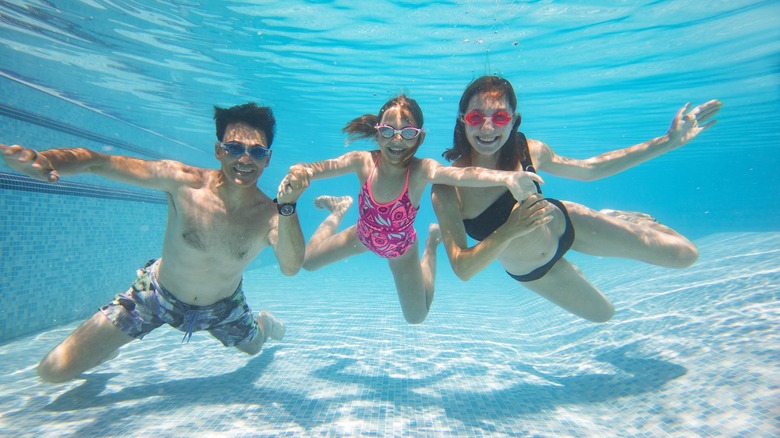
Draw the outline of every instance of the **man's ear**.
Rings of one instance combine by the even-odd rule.
[[[271,160],[272,154],[273,151],[270,151],[269,149],[269,156],[268,154],[265,166],[267,168],[269,165]]]
[[[221,148],[220,142],[215,142],[214,147],[215,145],[215,157],[218,159],[220,159],[220,153],[222,150],[222,146]]]

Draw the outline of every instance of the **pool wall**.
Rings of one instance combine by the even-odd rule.
[[[0,279],[0,343],[64,323],[88,317],[115,294],[126,289],[135,277],[135,269],[160,254],[167,209],[165,196],[158,192],[142,190],[89,175],[67,177],[55,184],[39,182],[20,175],[0,162],[0,252],[3,267]],[[160,157],[142,147],[133,147],[148,140],[149,134],[111,119],[39,92],[31,92],[16,84],[0,80],[0,90],[4,96],[0,110],[0,130],[3,134],[2,142],[27,145],[42,150],[54,147],[80,146],[145,158]]]

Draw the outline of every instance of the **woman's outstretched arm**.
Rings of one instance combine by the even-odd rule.
[[[558,155],[546,144],[537,140],[529,140],[529,147],[534,164],[538,170],[562,177],[585,181],[591,181],[611,176],[680,147],[691,141],[704,131],[714,125],[716,121],[713,117],[717,114],[723,104],[717,100],[711,100],[703,104],[690,109],[690,103],[682,107],[675,116],[667,133],[663,135],[629,147],[608,152],[586,159],[576,159]]]

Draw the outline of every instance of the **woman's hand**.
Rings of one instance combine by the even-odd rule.
[[[544,199],[541,194],[535,193],[518,203],[513,209],[509,217],[502,228],[506,227],[506,231],[514,238],[527,234],[535,229],[548,223],[553,219],[552,212],[555,207]]]
[[[675,147],[679,147],[691,141],[700,133],[714,125],[718,121],[710,119],[717,114],[722,106],[722,102],[713,99],[688,111],[691,105],[689,102],[679,110],[672,122],[667,134],[670,141]]]

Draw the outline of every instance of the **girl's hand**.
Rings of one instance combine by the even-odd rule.
[[[34,150],[17,145],[9,146],[0,143],[0,152],[4,160],[9,167],[28,176],[41,181],[54,182],[58,181],[59,175],[50,162],[45,156],[39,154]]]
[[[700,133],[714,125],[718,121],[709,119],[716,115],[722,106],[722,102],[713,99],[688,111],[691,104],[688,103],[680,109],[673,120],[669,129],[667,135],[674,148],[679,147],[691,141]]]
[[[531,195],[537,193],[537,188],[534,182],[541,184],[545,183],[540,176],[532,172],[518,171],[513,173],[507,186],[515,199],[519,202],[526,200]]]
[[[552,213],[554,206],[545,200],[541,194],[535,193],[516,205],[512,211],[504,226],[508,226],[510,234],[514,237],[518,237],[527,234],[535,229],[548,223],[553,219]]]
[[[277,198],[279,203],[290,203],[295,202],[305,189],[309,187],[312,171],[306,165],[297,164],[290,167],[287,174],[283,179],[278,187]]]

